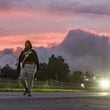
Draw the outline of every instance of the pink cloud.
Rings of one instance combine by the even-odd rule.
[[[18,47],[24,48],[22,47],[24,47],[24,43],[27,39],[31,40],[32,43],[34,47],[38,47],[42,46],[47,47],[51,47],[51,46],[60,44],[64,39],[66,35],[66,33],[60,33],[56,32],[58,33],[36,33],[35,35],[35,33],[23,35],[19,35],[5,36],[0,36],[0,42],[1,40],[0,46],[0,50],[2,50],[6,48],[12,48],[16,49]],[[110,34],[110,33],[97,33],[97,32],[93,30],[83,29],[83,31],[87,32],[92,34],[92,33],[100,36],[100,37],[104,35],[108,36],[109,38]]]
[[[12,36],[2,36],[4,37],[0,36],[0,42],[1,40],[0,46],[0,50],[2,50],[6,48],[14,48],[16,49],[18,47],[24,47],[24,42],[28,39],[32,42],[33,46],[38,47],[42,46],[47,47],[51,45],[49,44],[56,43],[54,44],[59,44],[63,40],[65,36],[64,37],[65,33],[39,33],[35,34],[31,34],[27,35],[23,36],[25,35],[22,35],[18,36],[20,35]]]

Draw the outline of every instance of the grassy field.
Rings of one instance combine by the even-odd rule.
[[[98,92],[96,91],[100,92],[98,90],[90,89],[61,89],[53,88],[55,89],[45,88],[32,88],[32,92],[68,92],[77,93],[90,92]],[[0,92],[22,92],[25,90],[22,88],[12,88],[8,87],[6,88],[0,88]]]
[[[70,83],[57,82],[53,81],[52,82],[44,81],[35,81],[37,82],[33,82],[33,86],[32,91],[35,92],[80,92],[91,91],[95,91],[95,92],[98,90],[91,88],[92,89],[87,89],[86,87],[86,89],[81,87],[80,84],[76,85],[78,84],[74,85]],[[21,92],[25,90],[23,88],[22,85],[19,80],[14,80],[16,81],[12,80],[6,80],[6,79],[0,82],[0,92]]]

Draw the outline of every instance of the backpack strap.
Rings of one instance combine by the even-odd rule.
[[[23,68],[24,67],[24,63],[29,56],[32,52],[32,49],[27,50],[29,51],[24,52],[25,57],[24,58],[20,63],[20,67]]]

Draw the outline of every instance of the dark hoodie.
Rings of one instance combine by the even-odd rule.
[[[37,70],[39,70],[39,62],[37,54],[35,50],[31,49],[32,52],[31,53],[26,59],[27,60],[25,60],[23,65],[24,65],[28,62],[35,63],[37,66]],[[21,67],[20,69],[20,62],[22,62],[24,60],[25,56],[25,54],[26,50],[23,50],[20,54],[18,63],[17,67],[17,71],[18,69],[20,72]]]

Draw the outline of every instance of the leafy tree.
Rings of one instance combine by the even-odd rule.
[[[20,76],[19,75],[16,70],[12,69],[8,64],[2,68],[1,71],[1,75],[0,76],[3,78],[7,78],[16,79]]]
[[[37,78],[39,80],[48,80],[48,75],[47,68],[47,64],[45,63],[41,63],[40,66],[40,72],[36,74],[35,73],[35,78]]]
[[[60,81],[65,81],[67,76],[69,73],[69,67],[67,63],[65,63],[65,60],[60,56],[56,57],[53,55],[49,58],[48,67],[47,65],[47,70],[49,74],[48,73],[49,77],[47,78]]]
[[[80,71],[77,71],[73,72],[73,74],[69,75],[69,81],[76,83],[79,83],[84,82],[84,73]]]

